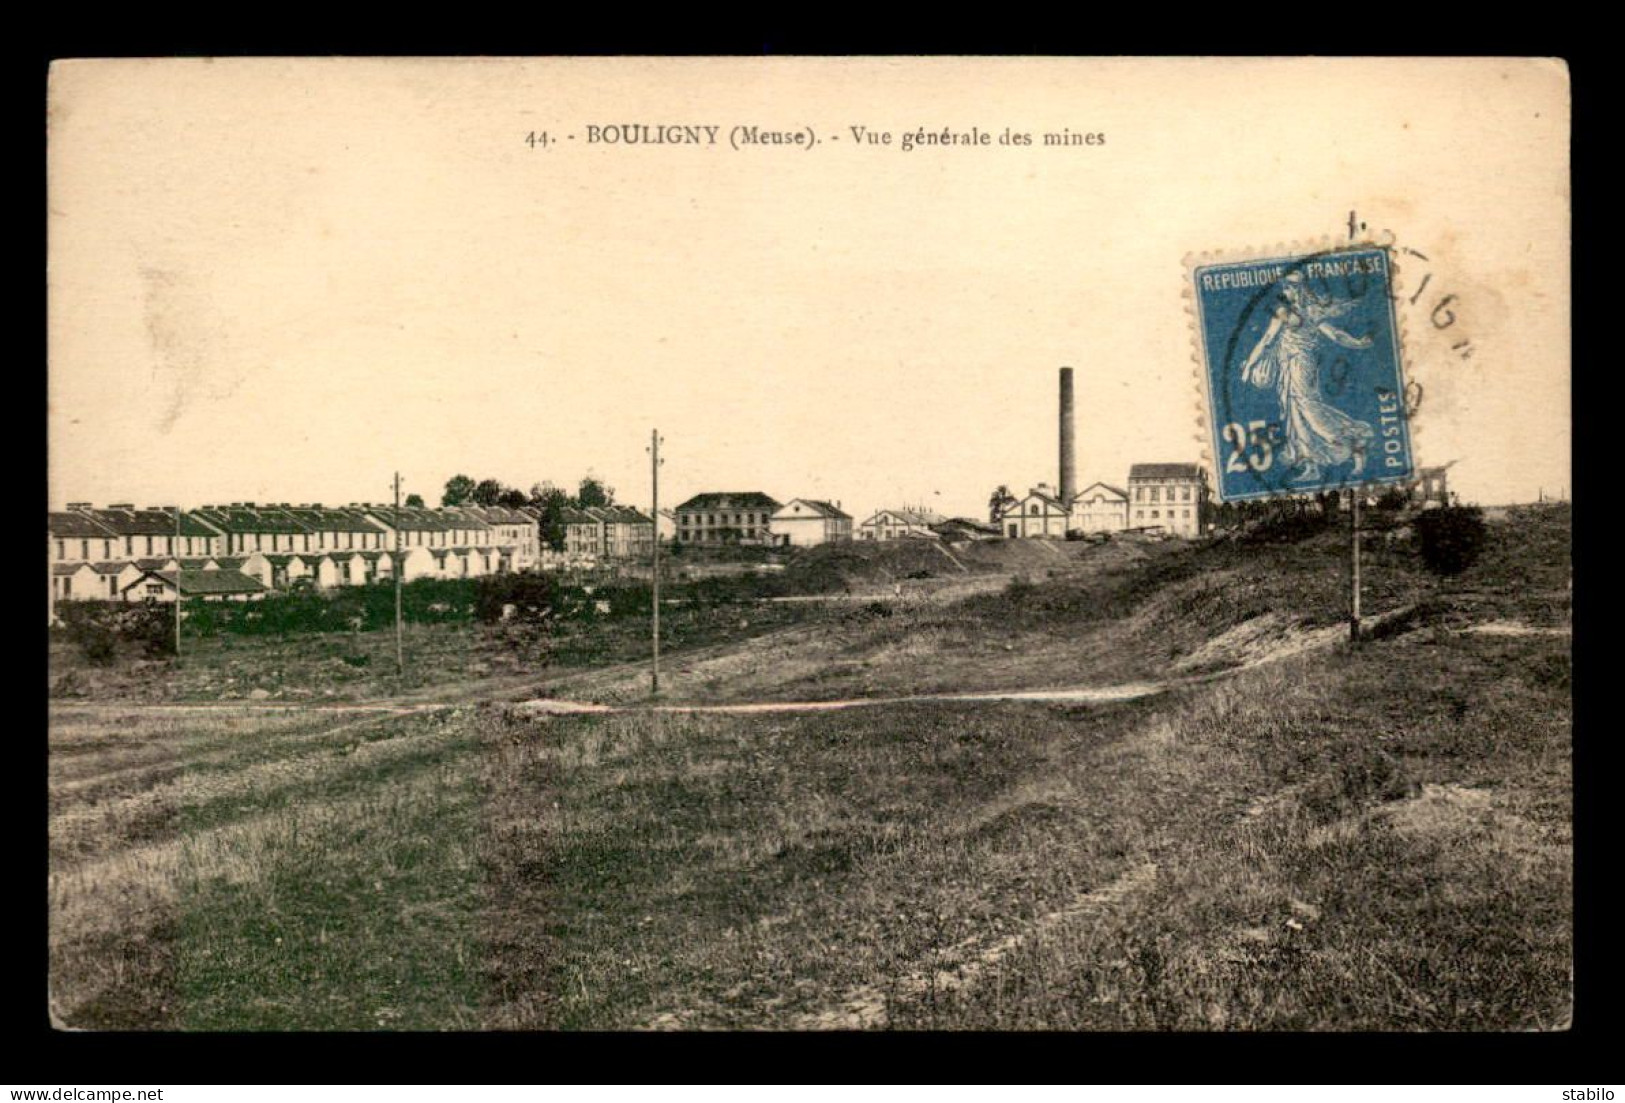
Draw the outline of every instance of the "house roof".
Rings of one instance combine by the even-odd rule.
[[[1065,510],[1065,505],[1058,496],[1032,488],[1028,493],[1017,500],[1017,505],[1022,504],[1035,497],[1048,505],[1052,505],[1059,509]]]
[[[263,534],[299,534],[315,531],[289,512],[279,507],[259,507],[244,503],[225,506],[205,506],[193,511],[199,519],[222,532],[232,534],[258,533]]]
[[[239,570],[246,562],[247,557],[239,557],[233,556],[227,557],[224,556],[220,557],[213,557],[219,569],[226,570]]]
[[[798,504],[807,507],[812,516],[833,519],[851,519],[850,515],[846,513],[828,501],[804,498],[794,498],[779,509],[783,510],[790,509]]]
[[[136,567],[142,570],[162,570],[169,562],[175,562],[173,558],[154,557],[136,559],[134,563]]]
[[[597,511],[608,520],[614,523],[631,524],[651,524],[651,519],[633,507],[621,505],[606,507],[600,507]]]
[[[438,514],[434,511],[412,507],[402,507],[398,510],[391,506],[369,506],[354,507],[381,524],[400,531],[444,532],[464,525],[450,523],[450,518]]]
[[[88,563],[81,562],[77,563],[61,563],[53,564],[53,575],[57,577],[70,576],[77,573],[81,570],[96,570]]]
[[[507,507],[499,505],[489,506],[473,506],[465,505],[456,508],[491,525],[534,524],[538,518],[529,515],[517,508]]]
[[[53,538],[79,538],[88,537],[104,539],[116,533],[81,511],[71,511],[61,512],[53,511],[48,513],[48,531]]]
[[[180,571],[179,588],[182,595],[210,595],[244,593],[263,593],[267,588],[257,580],[236,570],[220,569],[216,570]],[[148,571],[123,589],[127,591],[149,577],[156,577],[173,587],[177,584],[176,571]]]
[[[170,508],[136,509],[125,507],[102,509],[88,508],[70,511],[88,520],[97,530],[71,534],[93,536],[176,535],[176,512]],[[180,517],[180,535],[214,537],[219,533],[183,511]],[[61,515],[52,513],[54,533],[56,518]]]
[[[1105,490],[1118,497],[1127,500],[1129,496],[1127,491],[1112,485],[1101,482],[1096,482],[1078,492],[1075,498],[1082,498],[1097,488]]]
[[[877,511],[871,518],[862,524],[866,525],[875,523],[880,517],[887,515],[893,516],[907,524],[928,527],[934,524],[938,524],[946,519],[942,515],[928,511],[904,509],[883,509]]]
[[[781,504],[762,492],[709,492],[696,495],[675,508],[676,513],[687,512],[744,509],[761,510],[777,510]]]
[[[1131,466],[1129,480],[1144,479],[1186,478],[1197,479],[1203,478],[1201,466],[1193,463],[1136,463]]]
[[[567,525],[581,525],[586,524],[595,525],[601,523],[601,518],[591,511],[566,506],[561,512],[561,521]]]
[[[434,511],[446,524],[448,529],[476,530],[485,530],[491,526],[474,510],[466,507],[443,507]]]
[[[122,573],[130,564],[126,561],[103,561],[92,564],[92,569],[98,573],[106,575],[110,574],[114,575]]]
[[[997,526],[971,518],[961,517],[954,517],[939,523],[934,527],[961,530],[968,529],[988,534],[996,535],[1000,532]]]
[[[383,532],[382,527],[369,520],[360,511],[319,506],[300,506],[287,509],[285,513],[299,522],[309,531],[338,532],[356,532],[378,534]]]

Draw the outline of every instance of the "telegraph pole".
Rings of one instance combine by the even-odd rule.
[[[403,624],[403,582],[404,566],[401,559],[402,521],[400,514],[401,507],[400,488],[400,475],[398,471],[394,475],[393,487],[394,491],[394,552],[393,573],[395,581],[395,642],[397,674],[398,678],[404,677]]]
[[[663,461],[659,457],[660,437],[657,430],[652,430],[649,451],[651,455],[653,544],[652,561],[652,650],[651,695],[656,697],[659,692],[660,621],[660,554],[658,474]]]
[[[1350,638],[1354,643],[1360,640],[1361,622],[1360,543],[1360,519],[1362,488],[1357,486],[1350,489],[1351,505],[1351,591]]]
[[[182,599],[182,580],[184,569],[184,563],[181,558],[183,524],[182,523],[182,508],[177,504],[175,508],[175,526],[173,558],[177,564],[174,627],[176,660],[179,661],[181,654]]]

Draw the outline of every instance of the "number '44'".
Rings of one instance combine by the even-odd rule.
[[[1269,469],[1273,461],[1273,442],[1277,437],[1278,427],[1262,420],[1251,420],[1244,427],[1241,423],[1233,422],[1225,425],[1222,432],[1222,438],[1233,446],[1224,467],[1227,473],[1245,473],[1249,468],[1256,472],[1263,472]]]
[[[533,131],[527,134],[525,140],[526,144],[532,148],[541,147],[545,148],[549,143],[549,135],[545,130],[541,131]]]

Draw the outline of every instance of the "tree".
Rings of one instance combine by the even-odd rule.
[[[1396,513],[1403,510],[1408,504],[1409,498],[1405,490],[1397,486],[1393,486],[1386,489],[1378,498],[1376,502],[1376,508],[1385,512]]]
[[[613,505],[614,489],[591,474],[582,478],[579,485],[579,490],[574,503],[581,508],[602,507]]]
[[[524,492],[516,488],[505,488],[497,500],[496,504],[511,509],[515,509],[528,504],[528,498]]]
[[[1017,501],[1006,485],[1000,484],[990,496],[989,503],[989,520],[997,524],[1008,505]]]
[[[476,488],[476,483],[466,475],[458,474],[450,479],[445,485],[441,500],[441,506],[455,506],[463,504],[471,498]]]
[[[1453,576],[1462,573],[1478,559],[1488,536],[1482,512],[1478,507],[1449,506],[1425,511],[1413,520],[1413,531],[1420,556],[1429,570],[1441,576]]]
[[[425,508],[425,502],[421,495],[413,493],[407,495],[404,503],[407,508]]]
[[[479,482],[471,492],[470,497],[475,504],[482,506],[495,506],[505,489],[502,483],[497,480],[488,478]]]
[[[542,513],[539,527],[541,540],[553,550],[560,551],[564,549],[566,532],[563,517],[564,510],[571,505],[569,497],[562,489],[545,482],[532,486],[530,504]]]

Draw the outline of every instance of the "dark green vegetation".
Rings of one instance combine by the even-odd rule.
[[[1567,508],[1553,506],[1492,520],[1481,558],[1452,579],[1430,575],[1404,533],[1369,544],[1367,609],[1393,615],[1358,648],[1341,638],[1341,537],[1334,527],[1292,539],[1091,548],[975,596],[820,609],[765,635],[731,622],[745,637],[672,652],[674,697],[718,701],[928,689],[983,669],[1001,687],[1171,678],[1166,693],[1112,705],[910,702],[833,712],[540,714],[504,701],[536,695],[631,700],[639,676],[590,661],[532,672],[464,674],[373,706],[252,712],[59,702],[52,725],[52,993],[57,1016],[90,1028],[273,1029],[659,1028],[1550,1029],[1567,1021],[1571,958],[1570,689]],[[420,626],[416,647],[444,646],[448,664],[467,643],[507,628]]]

